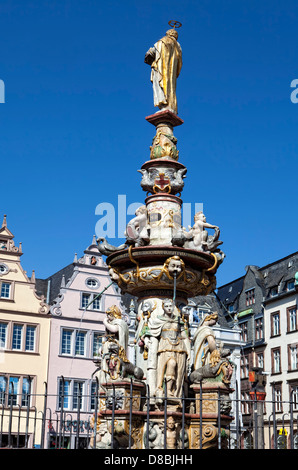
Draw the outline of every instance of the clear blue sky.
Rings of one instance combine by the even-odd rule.
[[[185,202],[201,202],[208,221],[219,226],[226,258],[217,274],[218,286],[243,275],[247,264],[264,265],[297,251],[297,149],[298,104],[291,103],[291,80],[298,78],[298,0],[216,0],[112,1],[90,0],[2,0],[0,7],[0,79],[4,80],[6,102],[0,106],[1,201],[0,218],[7,214],[9,227],[15,235],[16,244],[22,240],[24,253],[22,262],[29,275],[34,268],[38,277],[45,278],[72,261],[75,251],[80,255],[91,241],[98,218],[94,210],[101,201],[116,204],[118,194],[126,194],[128,203],[144,200],[145,195],[140,186],[140,175],[137,171],[148,158],[154,129],[144,118],[154,112],[149,66],[144,63],[144,53],[166,32],[170,18],[184,23],[179,32],[179,41],[183,50],[183,67],[178,82],[178,111],[185,124],[175,130],[181,162],[189,168],[182,197]],[[115,245],[122,240],[110,240]]]

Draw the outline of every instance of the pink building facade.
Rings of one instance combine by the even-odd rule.
[[[97,367],[95,362],[104,332],[103,320],[107,309],[112,305],[120,306],[121,297],[115,284],[111,284],[107,266],[98,251],[94,236],[92,243],[84,252],[83,256],[79,259],[75,256],[74,262],[59,271],[45,280],[38,280],[38,285],[41,291],[45,294],[50,305],[51,324],[47,388],[47,419],[49,424],[45,441],[45,448],[61,447],[84,448],[88,447],[91,432],[90,425],[95,407],[96,381],[93,376]],[[96,296],[103,291],[101,298]]]

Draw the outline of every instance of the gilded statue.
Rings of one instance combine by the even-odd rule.
[[[153,85],[154,105],[161,110],[169,110],[176,114],[177,114],[176,81],[180,73],[182,66],[182,50],[178,40],[178,34],[175,28],[167,31],[165,36],[155,43],[147,52],[145,56],[145,63],[151,65],[151,81]]]

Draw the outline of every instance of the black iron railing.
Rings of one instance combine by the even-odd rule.
[[[134,449],[136,445],[134,434],[135,419],[142,420],[142,443],[138,442],[139,448],[150,449],[154,448],[154,442],[151,437],[152,425],[156,416],[152,411],[157,409],[154,405],[155,397],[150,396],[149,386],[145,386],[140,398],[141,406],[137,413],[133,405],[134,396],[132,380],[129,387],[128,406],[124,411],[119,404],[119,398],[113,385],[111,393],[100,392],[98,381],[91,397],[83,394],[80,386],[72,403],[77,403],[77,409],[64,409],[64,387],[61,388],[61,395],[54,395],[57,406],[54,410],[48,407],[49,396],[46,383],[42,401],[43,405],[40,410],[30,404],[38,397],[30,393],[23,402],[27,405],[22,407],[17,398],[17,394],[11,392],[9,396],[1,395],[0,412],[0,448],[13,448],[92,449],[105,448],[104,440],[98,440],[100,422],[107,422],[109,438],[106,442],[106,448],[115,449],[121,448],[123,441],[119,441],[117,425],[120,418],[125,421],[127,438],[123,448]],[[227,426],[224,412],[218,413],[215,425],[219,431],[214,446],[218,448],[241,449],[298,449],[298,406],[292,395],[290,401],[279,402],[278,410],[273,393],[273,401],[261,400],[255,395],[245,402],[238,397],[237,386],[230,402],[231,407],[229,424]],[[204,449],[203,435],[205,399],[200,389],[200,394],[190,398],[183,395],[179,398],[180,402],[179,412],[174,413],[181,430],[179,437],[179,449],[189,449],[188,429],[190,421],[195,419],[198,426],[198,434],[197,449]],[[161,437],[158,448],[169,449],[167,437],[167,419],[174,414],[168,407],[169,398],[165,395],[162,405],[158,405],[163,413],[163,420],[159,430]],[[94,408],[88,411],[83,408],[86,401],[94,403]],[[222,398],[219,393],[217,400],[217,410],[222,409]],[[250,410],[245,414],[241,413],[242,409]],[[103,410],[102,403],[109,403]],[[100,421],[95,420],[99,415]]]

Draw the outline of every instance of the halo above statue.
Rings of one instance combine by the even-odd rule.
[[[182,23],[178,21],[170,20],[168,23],[172,28],[177,29],[175,28],[180,28],[182,25]]]

